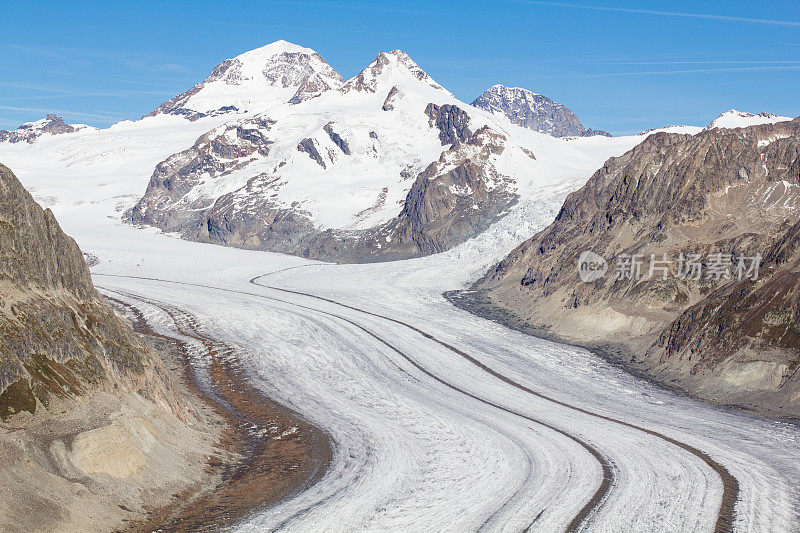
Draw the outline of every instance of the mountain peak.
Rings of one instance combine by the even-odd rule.
[[[233,58],[245,62],[253,62],[265,61],[282,54],[303,54],[311,56],[318,56],[319,54],[312,49],[308,48],[283,40],[278,40],[273,42],[251,50],[244,52]]]
[[[316,51],[283,40],[279,40],[224,61],[215,67],[207,78],[187,91],[167,101],[147,116],[162,114],[184,115],[192,121],[205,116],[227,113],[257,113],[283,103],[297,103],[314,97],[328,90],[339,88],[343,82],[342,77]]]
[[[511,87],[505,86],[501,84],[495,84],[484,92],[484,94],[488,93],[501,94],[515,94],[529,97],[538,96],[543,96],[539,94],[524,88],[518,87]]]
[[[498,84],[489,88],[480,96],[472,102],[473,106],[493,113],[505,115],[513,123],[543,133],[558,137],[573,136],[587,136],[598,135],[611,136],[607,132],[585,128],[571,110],[562,104],[555,102],[544,96],[523,88],[515,87],[508,87]]]
[[[345,93],[352,91],[375,93],[383,90],[385,84],[387,90],[392,87],[409,83],[414,84],[421,82],[435,89],[445,91],[443,87],[436,82],[407,54],[403,50],[394,49],[388,52],[382,50],[373,61],[363,70],[359,74],[347,81],[340,90]]]

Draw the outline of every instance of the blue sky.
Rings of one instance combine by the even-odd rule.
[[[569,106],[586,126],[623,134],[668,124],[704,125],[729,107],[752,112],[766,111],[792,116],[800,115],[800,3],[796,0],[691,2],[678,0],[657,2],[569,0],[549,2],[529,1],[470,2],[233,2],[44,2],[5,0],[0,29],[0,128],[11,128],[54,111],[68,120],[104,127],[121,119],[135,119],[204,78],[219,61],[281,38],[316,50],[346,78],[356,74],[382,50],[402,48],[428,73],[466,103],[495,83],[525,87]]]

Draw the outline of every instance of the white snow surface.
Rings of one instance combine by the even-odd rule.
[[[230,58],[227,66],[220,65],[207,79],[196,87],[196,91],[180,106],[186,109],[203,113],[209,113],[231,105],[237,108],[236,113],[254,113],[266,111],[274,106],[289,102],[304,84],[316,84],[323,88],[305,95],[310,97],[330,88],[338,88],[342,82],[342,77],[313,50],[281,40]]]
[[[716,128],[726,128],[731,129],[763,124],[768,124],[793,120],[791,117],[784,117],[769,113],[762,113],[754,114],[730,109],[720,115],[705,128],[709,130]]]
[[[696,126],[678,125],[671,125],[667,126],[658,128],[650,129],[640,133],[639,135],[645,135],[646,136],[655,133],[663,132],[668,133],[672,133],[687,134],[694,135],[704,130],[704,128]]]
[[[587,441],[612,463],[615,480],[609,494],[584,526],[593,531],[712,531],[723,488],[719,477],[700,459],[663,439],[576,411],[514,388],[443,346],[398,323],[310,297],[284,293],[267,286],[299,290],[404,321],[469,354],[483,364],[533,390],[584,409],[652,429],[703,450],[737,477],[740,489],[734,526],[736,531],[800,531],[800,431],[797,426],[706,405],[650,385],[606,363],[588,351],[537,339],[463,312],[443,300],[442,291],[466,287],[496,261],[553,219],[566,195],[580,186],[608,155],[621,153],[644,138],[586,138],[563,141],[527,132],[537,158],[527,179],[517,181],[526,196],[510,213],[483,234],[443,254],[403,262],[336,266],[273,253],[240,250],[184,241],[151,228],[137,228],[120,222],[120,213],[140,198],[155,164],[229,119],[220,116],[189,122],[180,117],[163,115],[101,129],[41,138],[36,144],[0,145],[0,161],[10,167],[39,202],[52,209],[64,230],[100,261],[93,269],[94,281],[105,292],[137,305],[158,331],[175,335],[174,326],[162,312],[136,298],[151,299],[178,307],[195,316],[206,333],[233,345],[253,384],[323,428],[333,441],[334,460],[321,481],[240,524],[238,530],[339,531],[561,531],[601,484],[601,467],[591,454],[557,429]],[[354,131],[362,117],[346,95],[336,101]],[[330,197],[358,189],[352,184],[338,184],[344,175],[330,180]],[[452,97],[430,85],[431,95],[445,102]],[[375,333],[398,352],[344,319]],[[510,158],[499,165],[523,166],[522,159]],[[531,417],[538,423],[500,409],[498,405]],[[376,102],[385,98],[383,91],[373,93]],[[342,223],[329,213],[328,223]],[[409,96],[409,106],[422,104]],[[524,132],[508,131],[514,139]]]

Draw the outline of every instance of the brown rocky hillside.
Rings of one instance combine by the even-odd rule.
[[[622,156],[608,160],[579,191],[569,195],[555,221],[512,253],[475,285],[485,299],[541,333],[587,346],[604,348],[607,353],[663,382],[724,403],[733,403],[782,415],[800,415],[800,333],[798,300],[800,283],[800,119],[736,129],[715,129],[692,135],[656,133]],[[583,251],[592,251],[609,261],[605,277],[586,283],[579,279],[577,261]],[[625,266],[635,256],[641,260],[641,278],[637,280]],[[700,267],[699,279],[688,266],[692,253]],[[714,270],[729,274],[716,276]]]

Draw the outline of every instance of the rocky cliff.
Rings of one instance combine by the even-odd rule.
[[[798,339],[798,236],[800,213],[800,119],[733,129],[710,128],[696,135],[656,133],[622,156],[608,160],[581,189],[568,197],[553,224],[524,243],[475,285],[488,299],[544,334],[589,346],[602,347],[630,365],[666,383],[684,388],[703,396],[781,414],[800,414],[800,381],[796,373],[800,359]]]
[[[598,135],[611,136],[607,132],[585,128],[574,113],[568,108],[562,104],[555,102],[543,95],[534,93],[523,88],[494,85],[473,101],[471,105],[495,113],[504,115],[513,123],[539,132],[558,137],[575,136],[589,136]]]
[[[86,263],[76,243],[63,233],[50,210],[42,210],[7,167],[0,165],[0,331],[0,420],[19,424],[43,411],[99,389],[110,391],[120,387],[140,393],[169,407],[171,395],[166,389],[151,356],[152,352],[104,302],[93,286]]]

